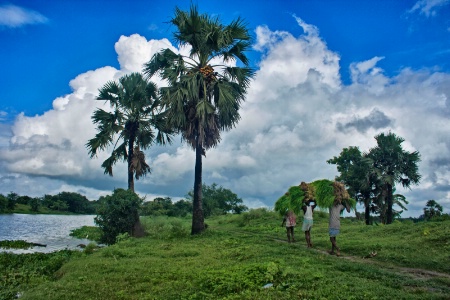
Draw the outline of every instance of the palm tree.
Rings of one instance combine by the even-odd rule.
[[[443,207],[434,200],[428,200],[424,209],[424,218],[428,220],[429,220],[436,216],[440,216],[442,214],[443,208]]]
[[[155,84],[143,78],[141,73],[133,73],[122,77],[118,81],[108,81],[99,91],[98,100],[108,101],[113,111],[109,112],[99,108],[92,114],[92,120],[97,126],[98,132],[94,138],[90,139],[86,145],[91,158],[97,155],[98,150],[106,150],[109,146],[113,145],[112,155],[103,162],[104,173],[113,176],[112,168],[118,160],[128,161],[128,189],[134,191],[134,178],[138,179],[151,171],[145,160],[145,156],[141,149],[146,149],[155,143],[162,144],[171,143],[171,133],[164,120],[164,116],[160,109],[160,102],[157,96],[157,88]]]
[[[239,110],[241,102],[245,100],[245,96],[252,77],[254,73],[252,69],[248,67],[249,62],[244,52],[251,46],[250,35],[242,19],[238,18],[227,25],[223,25],[220,20],[198,12],[196,6],[192,5],[188,13],[176,7],[174,16],[169,22],[176,27],[174,38],[179,46],[190,46],[189,57],[174,53],[171,49],[166,49],[154,55],[150,61],[144,65],[144,73],[150,77],[157,73],[168,82],[168,86],[161,89],[162,104],[167,108],[167,114],[169,125],[182,134],[182,139],[192,147],[196,154],[194,188],[192,234],[197,234],[204,230],[204,218],[202,204],[202,155],[206,155],[206,150],[216,146],[221,140],[220,132],[232,129],[240,119]],[[233,67],[224,65],[229,62],[241,62],[243,67]]]
[[[387,214],[388,206],[385,200],[385,192],[381,189],[377,196],[373,200],[370,208],[372,212],[379,215],[379,219],[382,224],[387,224]],[[395,194],[395,189],[394,187],[392,196],[393,202],[393,206],[399,206],[402,210],[396,210],[392,209],[393,214],[393,218],[400,217],[403,211],[407,210],[406,205],[410,203],[407,201],[405,196],[400,194]],[[383,185],[380,185],[382,189]]]
[[[393,210],[395,185],[397,183],[401,183],[403,187],[409,188],[412,184],[418,184],[420,180],[421,176],[418,172],[418,164],[420,161],[420,155],[418,151],[408,152],[403,149],[401,144],[405,141],[403,139],[390,132],[387,134],[382,133],[376,136],[377,146],[369,150],[369,152],[365,155],[373,161],[373,172],[381,183],[381,196],[387,207],[386,216],[386,223],[391,224],[393,220],[394,214]]]

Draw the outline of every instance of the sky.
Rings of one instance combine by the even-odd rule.
[[[245,20],[253,39],[251,50],[247,54],[256,73],[240,111],[241,119],[234,129],[223,133],[220,144],[207,152],[203,162],[203,183],[210,185],[215,183],[234,192],[251,208],[263,207],[272,208],[276,200],[291,186],[339,175],[335,165],[326,164],[327,160],[339,155],[343,148],[355,146],[365,153],[377,144],[374,138],[377,134],[392,132],[404,139],[403,149],[420,153],[419,173],[423,176],[420,183],[408,189],[397,186],[397,192],[405,195],[409,203],[402,217],[419,217],[428,200],[434,199],[450,214],[450,0],[355,1],[340,0],[228,1],[193,1],[201,12],[216,16],[226,25],[239,16]],[[95,100],[99,89],[108,82],[130,73],[142,71],[142,66],[158,51],[167,48],[183,52],[173,40],[174,28],[168,24],[176,6],[187,11],[192,1],[109,1],[87,0],[7,1],[0,1],[0,193],[5,195],[11,192],[35,197],[67,191],[81,193],[92,201],[111,193],[114,188],[127,188],[126,164],[115,165],[113,178],[104,174],[100,164],[111,154],[107,151],[90,160],[85,144],[97,133],[90,116],[98,108],[106,108],[105,103]],[[193,186],[195,154],[178,135],[170,146],[154,146],[144,152],[153,172],[135,183],[136,192],[147,200],[169,196],[175,201],[186,196]],[[152,80],[161,87],[165,83],[153,76]]]

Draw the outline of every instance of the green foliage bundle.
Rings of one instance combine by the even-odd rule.
[[[288,210],[292,210],[295,214],[299,215],[300,214],[303,201],[305,198],[305,194],[303,190],[302,190],[300,186],[293,186],[289,188],[288,193],[286,193],[275,202],[275,209],[279,214],[283,216]]]
[[[113,194],[102,198],[101,203],[98,209],[98,214],[94,219],[95,223],[101,228],[102,232],[101,242],[107,244],[114,244],[116,241],[116,237],[120,234],[127,233],[133,236],[135,227],[139,222],[139,215],[138,213],[143,200],[136,194],[132,190],[116,189]]]
[[[324,179],[320,180],[316,180],[310,184],[314,187],[316,200],[317,205],[322,208],[328,208],[332,206],[335,200],[334,190],[333,186],[333,182],[327,179]]]
[[[339,182],[326,179],[322,179],[309,183],[314,187],[315,195],[315,199],[318,206],[322,208],[327,208],[332,207],[335,201],[337,201],[343,204],[348,204],[352,208],[356,208],[356,201],[350,197],[343,184]]]

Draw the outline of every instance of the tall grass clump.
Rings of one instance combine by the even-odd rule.
[[[167,217],[159,216],[157,217],[141,217],[141,222],[147,235],[152,238],[164,240],[166,239],[183,238],[190,236],[190,224],[188,219],[177,218],[173,217]]]

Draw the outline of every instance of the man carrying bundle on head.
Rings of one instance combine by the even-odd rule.
[[[349,213],[350,211],[350,207],[346,201],[344,206],[338,199],[336,199],[333,206],[329,209],[329,229],[330,241],[332,245],[332,249],[329,253],[332,255],[337,254],[335,255],[340,256],[340,249],[337,245],[336,238],[337,236],[340,232],[340,217],[341,213],[344,209],[345,208]]]
[[[303,203],[302,209],[304,213],[304,217],[303,222],[302,229],[305,233],[305,237],[307,244],[308,249],[313,247],[313,246],[311,242],[311,236],[310,234],[313,223],[313,213],[314,209],[317,205],[315,201],[316,200],[311,199]]]
[[[330,254],[334,254],[340,257],[340,249],[337,245],[336,238],[340,231],[340,216],[344,208],[349,212],[351,207],[355,207],[356,203],[355,199],[351,199],[343,183],[336,181],[332,181],[325,179],[317,180],[311,183],[314,188],[317,203],[320,207],[329,209],[329,234],[332,247]]]

